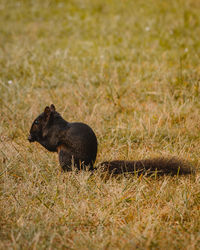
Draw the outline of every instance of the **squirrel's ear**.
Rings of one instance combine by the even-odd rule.
[[[46,105],[44,112],[45,116],[48,117],[50,116],[51,112],[50,108],[47,106]]]
[[[56,110],[54,104],[51,104],[50,108],[51,112],[55,112]]]

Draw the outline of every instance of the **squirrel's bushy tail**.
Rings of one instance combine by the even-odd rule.
[[[131,173],[142,174],[151,174],[155,173],[158,175],[184,175],[191,174],[195,172],[191,165],[185,161],[175,158],[164,158],[160,157],[160,158],[147,159],[135,161],[127,161],[119,160],[111,161],[107,161],[100,163],[100,168],[101,168],[103,172],[107,172],[111,174]]]

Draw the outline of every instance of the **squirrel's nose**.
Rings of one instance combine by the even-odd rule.
[[[31,133],[28,137],[29,142],[32,142],[33,140],[32,135],[31,137]]]

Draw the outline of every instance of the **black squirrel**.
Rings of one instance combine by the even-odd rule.
[[[33,122],[30,130],[30,134],[28,138],[29,142],[37,141],[48,150],[52,152],[58,152],[60,164],[63,170],[71,171],[73,165],[78,169],[84,169],[87,165],[89,170],[94,170],[94,163],[96,159],[98,143],[94,131],[86,124],[78,122],[71,123],[64,120],[61,115],[57,112],[53,104],[49,107],[47,106],[44,110]],[[172,175],[182,174],[183,175],[195,172],[187,162],[174,158],[161,158],[147,159],[136,161],[125,161],[121,160],[111,161],[106,161],[99,164],[102,171],[114,174],[119,174],[127,172],[132,173],[151,173],[156,171],[160,176],[165,174]]]

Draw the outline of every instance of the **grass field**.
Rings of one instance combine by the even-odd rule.
[[[87,172],[61,173],[56,153],[50,153],[37,143],[31,144],[27,141],[29,130],[34,118],[43,111],[44,107],[53,103],[67,121],[83,121],[93,128],[98,138],[99,146],[96,164],[104,160],[125,159],[139,159],[160,156],[176,156],[188,160],[198,169],[200,164],[200,44],[200,2],[196,0],[148,0],[125,0],[121,1],[111,0],[73,0],[66,1],[34,0],[0,0],[0,155],[0,249],[191,249],[200,249],[200,175],[198,171],[196,176],[151,178],[130,176],[105,180],[101,178],[97,172],[92,176]]]

